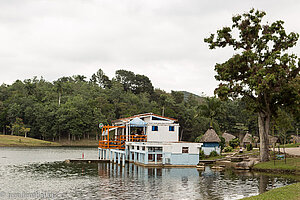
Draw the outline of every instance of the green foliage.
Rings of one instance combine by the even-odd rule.
[[[221,82],[215,92],[221,99],[236,98],[241,97],[246,102],[249,109],[258,113],[260,135],[263,135],[264,140],[261,140],[261,160],[265,161],[268,160],[268,143],[267,136],[269,133],[269,126],[271,117],[277,113],[279,107],[297,107],[291,112],[299,112],[299,101],[300,97],[299,88],[299,73],[300,69],[298,60],[296,55],[288,53],[288,50],[296,45],[299,35],[293,32],[287,34],[283,26],[284,21],[278,21],[268,24],[262,24],[262,20],[266,13],[262,11],[251,9],[248,13],[232,16],[232,26],[218,30],[216,35],[212,34],[207,38],[203,40],[208,43],[211,50],[217,47],[223,48],[230,45],[236,53],[224,63],[215,65],[215,71],[217,72],[216,79]]]
[[[203,160],[205,157],[204,151],[201,149],[199,152],[199,160]]]
[[[239,146],[240,143],[239,138],[235,138],[230,141],[229,142],[229,147],[230,145],[233,149]]]
[[[251,143],[246,145],[246,149],[247,151],[251,151],[253,149],[253,145]]]
[[[214,157],[218,156],[218,153],[216,151],[212,151],[212,153],[211,151],[209,157]]]
[[[44,79],[37,79],[36,77],[22,81],[18,80],[11,85],[0,85],[0,130],[5,134],[9,134],[13,131],[17,131],[21,135],[25,135],[24,130],[19,129],[16,125],[12,131],[12,124],[16,122],[16,118],[21,118],[25,128],[30,128],[29,136],[40,139],[51,140],[68,139],[77,140],[89,137],[96,138],[100,132],[98,125],[101,122],[105,124],[110,124],[112,120],[119,118],[126,117],[141,113],[147,113],[151,112],[157,114],[178,119],[180,126],[179,139],[185,141],[199,141],[200,136],[203,135],[210,125],[211,119],[213,117],[212,125],[218,133],[228,130],[234,132],[238,131],[231,126],[237,123],[243,123],[250,130],[256,130],[257,122],[253,120],[253,116],[245,111],[245,105],[238,100],[230,100],[223,102],[216,98],[200,97],[193,95],[189,95],[185,98],[183,92],[173,91],[169,93],[159,89],[153,89],[151,82],[146,76],[136,74],[123,70],[116,72],[116,76],[110,80],[100,68],[89,80],[85,76],[79,75],[67,77],[62,77],[52,82],[45,81]],[[210,102],[216,102],[217,106],[213,106]],[[205,111],[206,107],[209,114],[207,115]]]
[[[195,141],[196,143],[200,143],[201,139],[201,137],[204,135],[199,135],[201,136],[196,137]]]
[[[221,152],[224,148],[225,146],[226,141],[225,143],[225,138],[224,138],[221,136],[219,136],[219,137],[221,141],[219,144],[221,148]]]
[[[232,152],[233,150],[234,149],[230,146],[228,146],[224,148],[224,152]]]

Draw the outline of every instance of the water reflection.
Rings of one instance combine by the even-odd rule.
[[[143,185],[143,189],[135,187],[132,196],[142,191],[146,191],[146,196],[155,193],[157,198],[166,198],[195,199],[238,199],[247,196],[249,196],[264,192],[275,187],[278,187],[295,182],[296,180],[279,177],[277,176],[273,177],[266,175],[245,171],[238,171],[226,170],[221,172],[219,171],[213,171],[210,167],[206,167],[203,171],[192,168],[147,168],[129,164],[124,167],[111,164],[98,164],[98,174],[101,179],[111,180],[115,178],[121,178],[127,186],[129,180],[135,180],[135,184],[139,183]],[[121,190],[125,193],[118,193],[119,196],[130,196],[124,188]]]
[[[124,167],[114,164],[105,163],[93,164],[67,164],[61,161],[55,162],[56,159],[62,160],[78,156],[83,151],[80,149],[65,149],[61,148],[53,149],[50,148],[44,149],[6,149],[0,149],[0,191],[11,192],[35,192],[50,191],[55,194],[54,199],[164,199],[239,199],[244,197],[253,195],[278,187],[296,182],[295,177],[287,177],[275,175],[271,175],[242,171],[234,171],[230,170],[220,171],[213,171],[209,166],[202,170],[198,170],[194,168],[150,168],[134,165],[130,163]],[[85,149],[87,155],[94,155],[94,149]],[[3,196],[2,199],[8,199]]]

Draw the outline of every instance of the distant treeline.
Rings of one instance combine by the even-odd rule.
[[[150,112],[161,115],[178,119],[181,127],[180,132],[180,136],[181,140],[193,141],[199,136],[203,135],[206,130],[211,126],[219,133],[226,131],[232,133],[244,132],[248,131],[254,135],[258,135],[257,120],[257,115],[246,110],[246,106],[239,100],[230,100],[223,102],[214,97],[200,97],[187,92],[173,91],[169,93],[159,89],[154,89],[150,79],[146,76],[123,70],[116,71],[115,76],[111,79],[105,75],[101,69],[100,69],[88,79],[84,76],[80,75],[76,75],[71,77],[63,77],[50,83],[42,78],[27,79],[23,81],[17,80],[11,85],[2,84],[0,88],[0,126],[2,134],[26,135],[36,138],[47,140],[56,140],[65,139],[76,140],[84,138],[97,138],[100,133],[98,126],[99,123],[110,124],[112,120],[137,114]],[[292,117],[290,123],[296,123]]]

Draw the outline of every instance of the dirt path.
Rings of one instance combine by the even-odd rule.
[[[297,148],[285,148],[286,153],[292,155],[300,156],[300,147],[295,147]],[[280,152],[284,152],[283,149],[284,148],[280,148]],[[275,150],[277,153],[278,149],[278,148],[276,148]]]

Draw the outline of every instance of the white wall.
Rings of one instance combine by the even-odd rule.
[[[179,125],[177,124],[170,124],[166,125],[158,124],[148,124],[147,129],[147,141],[151,141],[166,142],[177,142],[179,139]],[[158,126],[158,131],[152,131],[152,126]],[[174,126],[174,131],[169,131],[169,126]]]
[[[201,147],[202,143],[171,143],[171,145],[164,146],[164,150],[165,152],[178,153],[182,153],[182,147],[188,147],[189,149],[189,154],[199,154],[199,148]]]
[[[221,150],[220,147],[202,147],[202,149],[205,155],[211,155],[209,154],[213,151],[216,151],[219,155]]]

